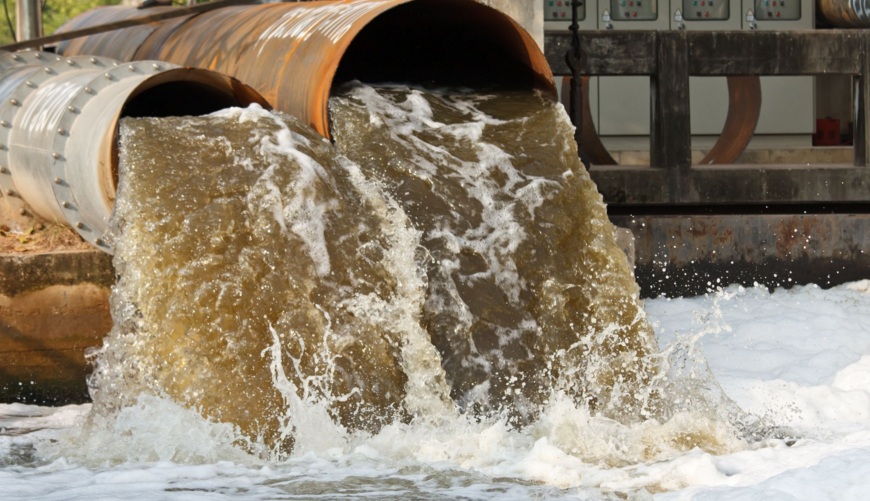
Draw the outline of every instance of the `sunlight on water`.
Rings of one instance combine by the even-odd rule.
[[[356,471],[386,490],[407,471],[430,471],[444,482],[478,482],[476,475],[506,477],[507,491],[531,481],[558,487],[596,486],[596,471],[667,459],[696,447],[714,453],[743,448],[730,408],[688,340],[661,353],[645,316],[626,257],[618,246],[599,194],[577,157],[571,126],[562,108],[533,93],[478,94],[393,87],[377,88],[354,84],[330,101],[335,146],[290,117],[255,108],[227,110],[207,117],[125,119],[122,125],[121,182],[115,213],[115,262],[120,278],[111,298],[115,327],[94,357],[97,365],[90,383],[95,402],[84,424],[39,447],[43,455],[94,464],[151,461],[206,463],[224,460],[257,467],[268,463],[295,471],[302,461],[319,461]]]

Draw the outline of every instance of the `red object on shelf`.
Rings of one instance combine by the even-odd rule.
[[[814,146],[835,146],[840,144],[840,121],[837,119],[825,118],[816,120],[816,132],[813,139]]]

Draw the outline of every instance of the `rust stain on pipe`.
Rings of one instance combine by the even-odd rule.
[[[699,163],[700,165],[721,164],[733,164],[745,149],[752,138],[759,119],[762,98],[759,76],[728,76],[727,81],[729,100],[729,105],[725,123],[722,131],[715,145]]]
[[[59,46],[61,54],[112,54],[130,59],[160,59],[182,65],[210,69],[233,76],[260,92],[275,108],[305,120],[321,134],[329,138],[328,98],[333,87],[355,79],[370,82],[400,82],[427,85],[511,86],[540,89],[555,100],[556,93],[551,72],[545,58],[531,36],[507,15],[471,0],[336,0],[229,7],[197,15],[169,25],[137,27],[134,36],[100,34]],[[121,16],[120,10],[102,8],[74,19],[70,26],[81,28]]]
[[[870,9],[868,9],[864,2],[857,2],[849,0],[817,0],[816,4],[819,14],[833,26],[841,28],[866,28],[870,27]]]
[[[761,98],[761,88],[758,76],[728,76],[727,80],[729,97],[729,106],[725,123],[717,141],[705,157],[700,161],[698,165],[723,164],[733,164],[743,152],[752,138],[760,116]],[[589,77],[583,77],[584,81],[582,100],[583,104],[582,117],[582,126],[580,150],[587,154],[593,165],[616,165],[617,163],[603,144],[595,128],[591,111],[588,92]],[[570,91],[571,78],[564,78],[562,88],[563,103],[568,109],[567,98]]]
[[[617,163],[603,144],[596,130],[591,111],[589,96],[589,85],[590,77],[585,76],[580,78],[582,79],[581,104],[582,102],[581,131],[580,143],[578,147],[581,152],[585,153],[593,165],[616,165]],[[569,77],[565,77],[562,82],[562,103],[566,109],[570,109],[570,94],[573,78]]]
[[[96,54],[124,61],[132,61],[138,48],[162,23],[150,23],[119,30],[104,33],[97,37],[81,37],[58,44],[57,53],[76,54]],[[133,19],[143,16],[143,11],[139,9],[120,6],[107,6],[88,11],[67,22],[56,31],[62,33],[90,27],[103,25],[112,22]],[[148,9],[148,13],[159,13],[173,10],[173,7],[153,7]],[[168,20],[165,24],[178,24],[187,18]]]

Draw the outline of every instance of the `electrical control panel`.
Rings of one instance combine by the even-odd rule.
[[[719,21],[728,20],[731,16],[730,10],[731,2],[728,0],[682,0],[682,17],[684,21]]]
[[[550,31],[565,31],[569,30],[572,20],[572,0],[543,0],[544,8],[544,20],[545,30]],[[598,29],[597,10],[595,0],[581,0],[578,2],[577,15],[578,24],[581,30],[593,30]]]
[[[544,16],[545,22],[566,22],[570,23],[572,20],[572,0],[544,0]],[[578,20],[583,21],[586,17],[586,0],[580,0],[578,8]]]
[[[801,19],[802,10],[801,7],[801,0],[755,0],[755,6],[754,15],[756,20],[767,21],[793,21]]]
[[[648,135],[650,130],[650,76],[603,76],[599,78],[598,93],[598,131],[601,136],[639,136]],[[599,29],[628,30],[666,30],[670,28],[668,12],[668,0],[598,0],[599,21]]]
[[[814,24],[814,0],[583,0],[578,9],[578,25],[581,30],[794,30],[811,29]],[[630,144],[621,139],[649,135],[650,117],[649,76],[603,76],[590,79],[590,109],[599,132],[606,145]],[[805,135],[813,133],[813,77],[761,77],[763,98],[761,114],[756,131],[756,135]],[[725,77],[691,76],[690,83],[691,124],[693,136],[718,136],[725,119],[728,106],[728,93]],[[568,30],[571,24],[571,0],[543,0],[545,30]]]
[[[815,119],[814,99],[815,93],[814,78],[810,76],[761,76],[762,106],[755,135],[799,135],[809,138],[815,129]],[[742,0],[743,20],[743,29],[779,31],[788,30],[804,30],[813,28],[815,19],[814,0]]]
[[[610,0],[610,12],[612,20],[619,21],[652,21],[658,18],[657,6],[658,2],[654,0]]]
[[[794,30],[813,29],[815,16],[814,4],[815,0],[742,0],[743,29],[780,30]]]

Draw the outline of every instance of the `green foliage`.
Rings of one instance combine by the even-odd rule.
[[[120,4],[120,0],[45,0],[43,5],[43,32],[47,35],[52,34],[57,28],[68,20],[83,12],[99,6]]]

